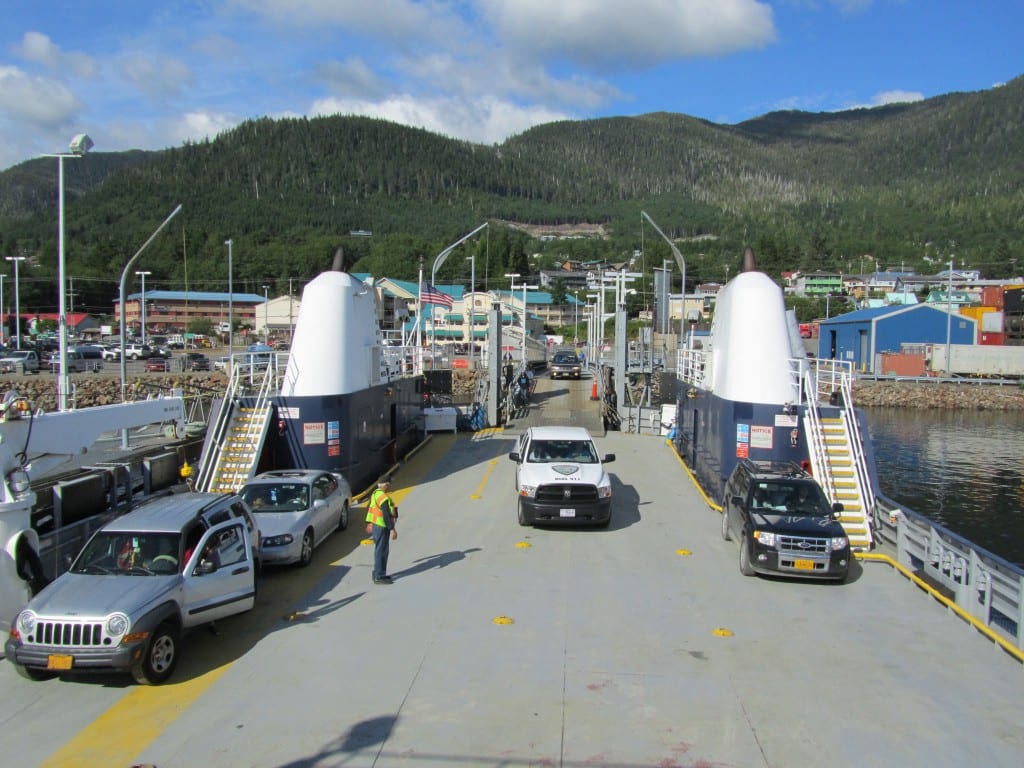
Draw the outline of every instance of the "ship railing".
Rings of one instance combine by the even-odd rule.
[[[703,350],[681,349],[678,354],[676,372],[679,380],[689,385],[702,388],[706,386],[707,357]]]
[[[1024,651],[1024,568],[982,548],[919,513],[904,507],[879,493],[875,519],[876,543],[884,549],[895,550],[895,559],[910,572],[937,590],[991,631]]]

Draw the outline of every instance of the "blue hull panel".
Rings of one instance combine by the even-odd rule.
[[[803,407],[791,415],[783,413],[783,407],[779,405],[731,401],[681,383],[677,405],[676,448],[709,496],[716,502],[720,502],[727,478],[741,457],[759,460],[791,461],[800,464],[808,460],[808,451],[803,428]]]
[[[286,468],[314,468],[339,472],[348,480],[354,492],[362,491],[420,441],[422,430],[422,395],[417,386],[418,379],[410,377],[345,395],[271,397],[274,412],[258,471]]]

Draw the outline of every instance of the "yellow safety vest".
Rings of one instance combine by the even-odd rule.
[[[383,501],[388,501],[391,509],[395,509],[393,501],[387,493],[380,489],[376,489],[371,497],[365,521],[381,527],[387,527],[381,506]]]

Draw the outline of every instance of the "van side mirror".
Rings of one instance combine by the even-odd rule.
[[[521,462],[521,457],[519,453],[513,451],[508,454],[508,458],[513,461],[518,463]]]
[[[730,500],[733,506],[742,506],[742,497],[738,495],[733,495]]]
[[[216,565],[214,562],[207,560],[201,560],[194,570],[194,575],[201,576],[210,574],[216,571]]]
[[[834,515],[834,516],[838,516],[842,512],[844,511],[844,505],[840,502],[835,502],[831,505],[831,509]]]
[[[610,463],[615,461],[616,457],[614,453],[606,454],[602,460],[602,463]]]

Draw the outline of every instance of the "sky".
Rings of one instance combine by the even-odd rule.
[[[366,114],[476,143],[493,144],[545,122],[669,111],[730,125],[784,108],[824,112],[919,100],[952,92],[991,89],[1024,73],[1024,0],[460,0],[28,0],[4,0],[0,38],[0,170],[44,154],[66,152],[72,136],[87,132],[98,151],[155,150],[211,138],[249,118]]]

